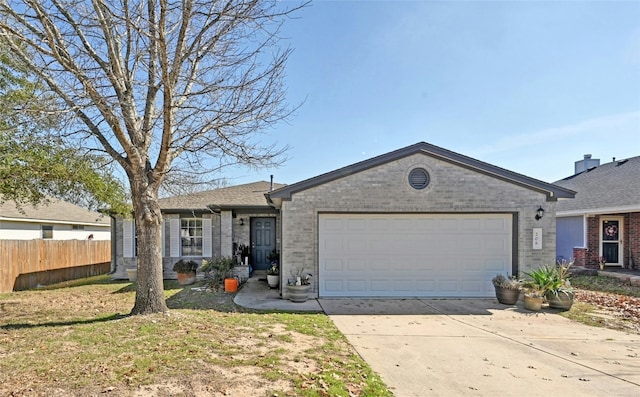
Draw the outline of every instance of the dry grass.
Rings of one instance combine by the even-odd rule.
[[[358,356],[327,317],[321,314],[266,313],[249,312],[233,304],[232,295],[221,292],[183,288],[172,282],[165,285],[169,313],[145,316],[127,316],[134,299],[134,290],[129,283],[113,283],[103,277],[93,279],[85,285],[65,286],[52,289],[19,292],[0,295],[0,395],[25,396],[107,395],[112,396],[370,396],[391,395],[383,383]]]

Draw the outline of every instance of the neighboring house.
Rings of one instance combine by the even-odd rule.
[[[575,162],[575,174],[554,183],[577,192],[574,200],[560,202],[557,207],[557,255],[559,259],[575,258],[577,266],[598,267],[600,257],[606,257],[607,266],[636,267],[640,266],[640,156],[621,160],[617,160],[601,165],[598,159],[592,159],[590,155],[585,155],[583,160]]]
[[[498,273],[520,274],[545,263],[553,263],[555,259],[556,231],[555,214],[558,199],[574,198],[574,191],[519,174],[425,143],[413,145],[267,193],[270,203],[279,210],[283,226],[278,232],[281,242],[281,273],[283,283],[301,273],[311,273],[314,295],[322,297],[489,297],[495,294],[490,279]],[[543,216],[536,218],[538,208],[545,210]]]
[[[34,208],[29,204],[22,205],[22,211],[18,209],[13,201],[7,201],[0,204],[0,240],[21,240],[42,239],[65,240],[77,239],[82,240],[90,238],[97,240],[109,240],[111,236],[110,232],[111,226],[109,217],[61,200],[50,199]]]
[[[197,259],[232,255],[237,245],[249,245],[252,249],[252,265],[257,269],[266,269],[269,263],[263,257],[275,248],[281,255],[281,287],[301,273],[312,273],[312,294],[322,297],[368,296],[373,297],[490,297],[495,293],[490,279],[498,273],[520,274],[544,263],[554,263],[556,235],[555,210],[559,198],[573,198],[573,191],[519,174],[425,143],[419,143],[288,186],[260,182],[160,200],[165,219],[163,245],[163,266],[165,277],[174,277],[171,267],[182,256]],[[117,245],[114,277],[126,278],[125,268],[135,266],[135,230],[132,220],[117,219],[113,242]],[[544,217],[536,219],[537,211],[544,208]]]
[[[165,278],[176,278],[172,268],[175,263],[182,258],[199,261],[203,259],[235,256],[240,246],[249,247],[252,259],[250,264],[253,270],[266,270],[270,264],[267,257],[273,250],[279,250],[278,242],[276,238],[276,229],[280,227],[278,212],[266,203],[265,194],[271,189],[285,186],[264,181],[161,199],[159,201],[164,220],[162,245],[163,267]],[[126,268],[136,268],[136,236],[134,219],[116,217],[113,232],[114,253],[112,263],[112,278],[127,278]]]

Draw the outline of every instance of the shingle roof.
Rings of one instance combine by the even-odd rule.
[[[266,181],[259,181],[251,183],[189,194],[164,198],[159,200],[160,207],[164,210],[184,210],[205,209],[209,206],[216,208],[268,207],[268,204],[264,194],[270,191],[271,183]],[[278,184],[274,183],[272,188],[276,189],[286,186],[283,184]]]
[[[573,213],[591,213],[640,211],[640,156],[610,162],[556,182],[554,183],[577,192],[575,199],[559,202],[556,209],[558,213],[566,212]]]
[[[13,201],[7,201],[0,204],[0,219],[7,219],[29,221],[46,221],[58,223],[93,225],[110,225],[110,221],[109,217],[101,214],[61,200],[50,198],[47,202],[35,207],[28,204],[22,206],[22,212],[18,209]]]
[[[320,185],[327,182],[363,171],[389,162],[418,153],[425,154],[472,170],[481,173],[546,194],[549,200],[555,200],[559,198],[573,198],[573,191],[492,165],[434,145],[423,142],[419,142],[413,145],[390,152],[340,169],[281,188],[268,195],[270,199],[286,200],[290,199],[292,194],[301,191]]]

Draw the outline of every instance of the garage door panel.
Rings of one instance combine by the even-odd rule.
[[[343,271],[344,269],[343,262],[344,264],[343,260],[339,259],[328,259],[324,261],[324,265],[322,269],[323,271],[330,272]],[[360,269],[364,271],[364,267]]]
[[[319,224],[320,296],[493,296],[494,292],[490,280],[497,272],[511,272],[511,216],[504,214],[457,214],[419,215],[413,214],[371,215],[321,214]],[[334,218],[339,221],[327,222]]]
[[[350,258],[346,260],[347,264],[346,269],[349,272],[354,272],[357,274],[361,273],[360,272],[368,270],[367,262],[366,259],[362,258]]]
[[[347,288],[347,292],[350,294],[355,294],[356,296],[359,294],[367,294],[367,285],[368,283],[364,280],[346,280]]]

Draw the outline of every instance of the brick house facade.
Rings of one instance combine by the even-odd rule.
[[[571,191],[490,165],[425,143],[418,144],[273,191],[267,195],[271,203],[280,210],[283,227],[281,231],[283,284],[295,274],[310,273],[314,275],[312,289],[315,296],[395,296],[490,296],[493,292],[490,279],[497,272],[520,274],[544,263],[553,263],[555,258],[555,205],[558,197],[572,198]],[[415,188],[409,177],[415,169],[426,171],[429,179],[427,188]],[[541,207],[545,210],[543,219],[535,219],[536,210]],[[376,225],[393,229],[376,234]],[[507,226],[502,231],[490,227],[502,223]],[[326,230],[345,236],[337,240]],[[349,232],[350,224],[365,224],[359,231],[355,225]],[[485,237],[495,232],[496,240]],[[386,252],[378,246],[398,251]],[[533,244],[538,238],[539,247]]]

